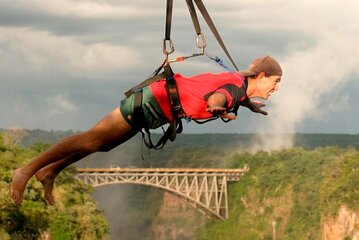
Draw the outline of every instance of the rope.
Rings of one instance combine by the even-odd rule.
[[[219,65],[228,71],[228,72],[235,73],[235,71],[231,68],[224,64],[223,60],[216,56],[213,56],[207,52],[205,52],[205,55],[209,58],[214,61]]]

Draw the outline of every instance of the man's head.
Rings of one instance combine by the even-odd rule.
[[[282,74],[282,70],[279,64],[276,60],[269,56],[265,56],[256,59],[252,62],[248,69],[246,70],[239,71],[240,74],[247,77],[248,81],[247,96],[250,98],[254,97],[258,97],[263,99],[267,99],[273,92],[278,90]]]

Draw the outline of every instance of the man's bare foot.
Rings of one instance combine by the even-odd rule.
[[[46,171],[41,171],[40,169],[35,175],[38,181],[43,185],[44,191],[44,196],[50,206],[55,204],[55,200],[52,191],[53,191],[54,181],[56,177],[57,176],[51,173],[46,173]]]
[[[25,189],[27,183],[30,178],[31,178],[32,174],[28,173],[24,168],[19,168],[15,170],[14,169],[12,181],[10,187],[10,195],[16,205],[21,205],[23,200],[23,193]]]

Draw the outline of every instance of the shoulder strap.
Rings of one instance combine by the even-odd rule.
[[[129,97],[134,93],[138,91],[142,88],[151,84],[152,83],[157,81],[161,79],[165,79],[166,77],[167,76],[163,73],[161,73],[147,79],[141,83],[132,88],[126,92],[125,91],[125,95],[127,98]]]
[[[182,109],[181,103],[180,101],[179,92],[177,86],[172,69],[171,69],[170,65],[166,65],[164,68],[165,73],[166,77],[166,90],[171,104],[173,117],[176,118],[183,117],[184,113]]]

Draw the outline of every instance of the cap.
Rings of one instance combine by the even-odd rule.
[[[253,61],[247,70],[240,70],[239,73],[243,76],[251,76],[259,74],[261,72],[263,72],[269,75],[277,75],[282,76],[282,70],[278,62],[273,58],[269,56],[265,56],[256,59]]]

